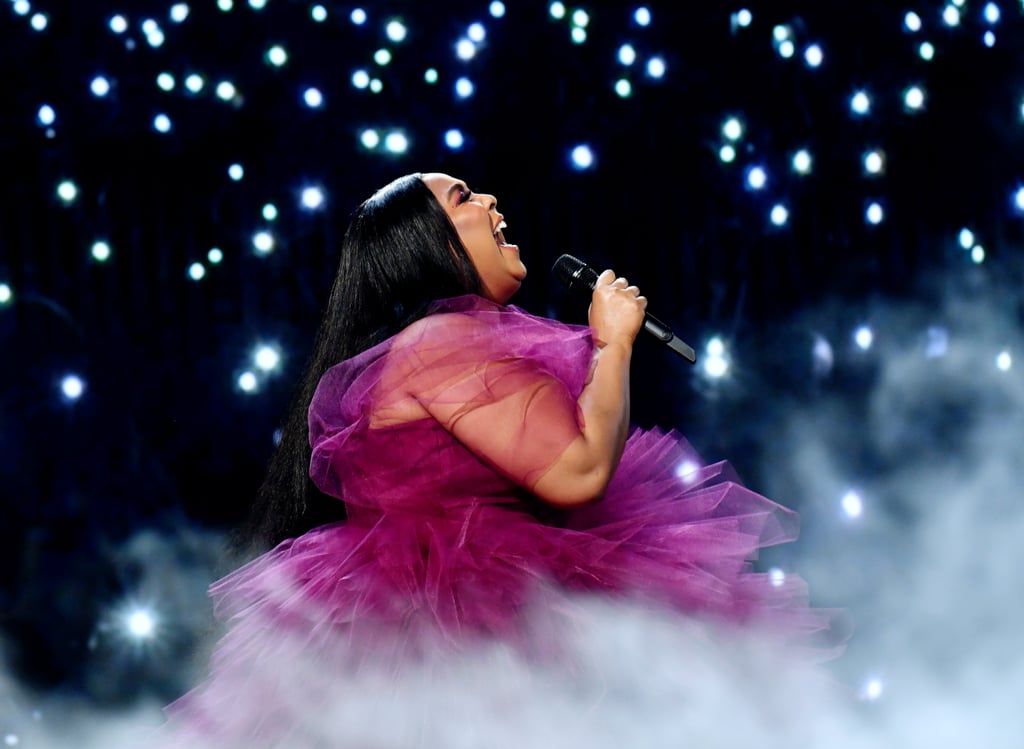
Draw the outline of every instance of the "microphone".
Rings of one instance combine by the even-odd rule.
[[[588,290],[592,292],[596,284],[599,274],[582,260],[564,253],[556,261],[552,269],[557,278],[570,290]],[[697,361],[694,349],[678,338],[666,324],[649,314],[645,313],[644,329],[673,351],[692,364]]]

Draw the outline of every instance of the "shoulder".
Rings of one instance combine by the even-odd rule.
[[[469,341],[493,335],[495,327],[501,324],[503,318],[511,313],[510,309],[474,295],[468,295],[436,301],[430,308],[427,315],[412,323],[394,337],[393,346],[397,348],[407,348],[411,346],[436,345]]]

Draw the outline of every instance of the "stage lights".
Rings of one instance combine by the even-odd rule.
[[[278,218],[279,212],[276,206],[271,203],[266,203],[261,210],[261,214],[266,221],[271,222]]]
[[[493,18],[500,18],[504,16],[506,11],[505,3],[495,0],[489,4],[489,12]]]
[[[676,477],[682,480],[684,483],[691,484],[697,479],[700,468],[699,464],[693,460],[685,459],[676,466],[675,473]]]
[[[56,115],[55,110],[50,106],[45,104],[41,106],[37,112],[37,122],[43,126],[49,126],[55,123]]]
[[[165,134],[170,132],[172,128],[172,123],[169,117],[165,114],[161,113],[156,116],[153,121],[153,126],[156,131]]]
[[[471,80],[465,77],[460,77],[455,83],[455,94],[461,99],[466,99],[472,96],[474,92],[474,86]]]
[[[302,190],[300,201],[303,208],[307,210],[315,210],[321,207],[324,202],[324,196],[323,192],[319,187],[309,186]]]
[[[30,20],[30,25],[32,29],[38,32],[42,32],[47,28],[49,19],[45,13],[35,13]]]
[[[807,65],[812,68],[817,68],[821,66],[824,60],[824,53],[819,44],[812,44],[807,47],[804,52],[804,58]]]
[[[624,44],[619,47],[617,54],[617,58],[622,65],[629,66],[635,62],[637,58],[637,54],[635,48],[629,44]]]
[[[751,10],[743,8],[731,15],[731,25],[734,30],[738,28],[746,28],[750,26],[753,20],[753,16]]]
[[[1014,204],[1018,212],[1024,212],[1024,187],[1019,187],[1016,191],[1014,195]]]
[[[389,64],[392,60],[393,56],[389,49],[385,48],[381,48],[374,52],[373,58],[374,62],[379,66],[383,67]]]
[[[410,145],[407,137],[404,133],[398,132],[391,132],[386,135],[384,139],[384,146],[386,151],[396,155],[405,153]]]
[[[253,360],[257,368],[264,372],[270,372],[276,370],[280,363],[281,358],[279,350],[273,346],[265,344],[261,344],[255,350],[253,356]]]
[[[920,17],[917,13],[911,11],[906,13],[904,17],[904,28],[913,33],[920,31],[922,27],[922,21]]]
[[[473,58],[476,54],[477,48],[475,43],[471,40],[467,38],[458,40],[456,44],[455,49],[456,55],[460,60],[467,61]]]
[[[881,698],[884,690],[883,682],[878,678],[870,678],[862,687],[859,691],[858,695],[861,700],[872,702],[876,701]]]
[[[72,180],[63,180],[58,185],[57,190],[57,194],[61,201],[66,205],[73,203],[78,195],[78,187]]]
[[[202,280],[206,274],[206,268],[199,262],[194,262],[187,268],[187,274],[190,279],[197,282]]]
[[[255,10],[261,10],[265,8],[268,0],[248,0],[249,6]]]
[[[1004,372],[1009,371],[1012,367],[1012,357],[1010,353],[1004,350],[997,355],[995,362],[996,366],[999,370]]]
[[[217,97],[226,102],[233,100],[237,94],[237,89],[233,83],[229,81],[222,81],[217,84],[215,92]]]
[[[718,154],[720,160],[724,163],[731,163],[735,161],[737,155],[735,147],[730,144],[725,144],[720,147]]]
[[[234,5],[233,0],[218,0],[217,5],[219,10],[223,12],[229,12],[233,9]]]
[[[773,567],[768,572],[770,584],[774,587],[780,587],[785,584],[786,576],[785,572],[781,568]]]
[[[326,8],[322,5],[316,5],[311,8],[310,14],[313,21],[319,23],[326,21],[328,15]]]
[[[482,23],[475,22],[470,24],[467,30],[467,36],[470,41],[479,44],[485,40],[486,36],[486,30]]]
[[[725,345],[721,338],[716,336],[709,339],[705,346],[705,355],[701,358],[702,366],[702,371],[705,376],[711,379],[721,379],[728,373],[730,366],[729,360],[727,356]]]
[[[565,17],[566,11],[566,6],[557,0],[549,5],[549,15],[556,20],[560,20]]]
[[[448,149],[457,150],[461,149],[465,141],[464,137],[460,130],[452,128],[445,132],[444,141]]]
[[[407,36],[408,30],[404,23],[396,19],[388,22],[385,28],[385,33],[389,40],[398,43],[404,41]]]
[[[648,62],[646,68],[647,75],[651,78],[658,79],[662,78],[666,72],[666,65],[662,57],[654,56]]]
[[[874,334],[871,328],[866,325],[861,325],[854,331],[853,336],[854,343],[860,350],[865,351],[869,350],[873,344],[874,340]]]
[[[632,85],[628,79],[620,78],[614,83],[614,89],[617,95],[621,98],[629,98],[632,94]]]
[[[236,383],[239,390],[245,393],[250,394],[256,392],[258,388],[258,379],[254,373],[250,371],[244,371],[237,378]]]
[[[983,16],[986,22],[990,24],[995,24],[999,22],[1001,18],[1001,12],[997,4],[993,2],[988,2],[984,8],[983,12]]]
[[[123,623],[125,632],[131,637],[137,640],[145,640],[153,637],[156,631],[157,626],[155,618],[149,610],[142,608],[129,611],[125,616]]]
[[[918,49],[918,53],[922,60],[929,61],[933,60],[935,55],[935,48],[933,44],[927,41],[921,43]]]
[[[122,34],[127,30],[128,26],[127,21],[123,15],[118,14],[111,17],[108,23],[108,26],[113,33],[118,34]]]
[[[915,112],[922,109],[925,105],[925,91],[919,86],[910,86],[903,94],[903,105],[905,109],[911,112]]]
[[[258,255],[267,255],[275,250],[276,242],[273,234],[266,230],[262,230],[255,233],[252,238],[252,245]]]
[[[379,133],[373,129],[365,129],[360,135],[359,139],[362,146],[367,149],[371,150],[376,148],[380,141]]]
[[[737,141],[743,136],[744,130],[743,124],[737,117],[731,117],[723,124],[722,131],[723,135],[730,141]]]
[[[635,10],[633,17],[637,25],[643,27],[650,25],[652,18],[650,10],[645,7],[640,7]]]
[[[81,398],[84,393],[86,386],[84,381],[77,374],[68,374],[63,377],[60,384],[60,389],[65,400],[69,402],[74,402]]]
[[[166,72],[162,72],[157,77],[157,87],[166,92],[169,92],[173,90],[176,84],[174,76]]]
[[[867,207],[865,211],[865,219],[869,224],[877,226],[883,222],[885,215],[883,207],[879,202],[871,202]]]
[[[850,104],[850,108],[853,113],[860,116],[865,116],[870,112],[871,104],[871,99],[867,92],[859,90],[851,97]]]
[[[281,67],[287,63],[288,59],[288,52],[280,45],[274,45],[268,50],[266,58],[269,63],[275,67]]]
[[[212,265],[216,265],[222,262],[224,256],[222,250],[216,247],[209,249],[207,256],[208,260]]]
[[[961,229],[958,236],[958,241],[961,247],[966,250],[974,246],[975,242],[975,234],[967,227]]]
[[[194,73],[187,76],[185,80],[185,87],[190,93],[197,94],[202,90],[205,84],[205,79],[199,74]]]
[[[876,176],[884,173],[885,163],[885,157],[883,152],[876,149],[865,152],[862,158],[864,173],[870,176]]]
[[[595,158],[594,153],[588,145],[582,144],[574,147],[570,154],[570,160],[573,167],[578,171],[588,170],[594,166]]]
[[[945,327],[939,326],[930,326],[926,332],[926,343],[925,354],[927,358],[939,358],[945,356],[948,351],[949,335],[948,331]]]
[[[361,69],[354,71],[351,77],[352,86],[358,89],[364,89],[368,87],[371,79],[367,71]]]
[[[361,8],[356,8],[351,11],[350,15],[349,17],[352,24],[359,26],[365,24],[368,18],[366,11]]]
[[[303,93],[303,100],[307,107],[314,109],[321,108],[325,100],[322,93],[317,87],[307,87]]]
[[[789,212],[785,205],[781,204],[777,204],[771,209],[770,216],[771,223],[777,227],[785,226],[789,218]]]
[[[850,519],[856,519],[862,516],[864,509],[863,501],[860,495],[856,491],[850,490],[843,495],[840,501],[840,505],[843,513]]]
[[[171,7],[169,15],[172,21],[176,23],[182,23],[188,18],[190,11],[189,6],[185,3],[177,3]]]
[[[813,158],[810,152],[806,149],[801,149],[793,154],[791,161],[791,165],[794,172],[801,175],[806,175],[810,174],[813,168]]]
[[[92,245],[91,254],[94,259],[99,262],[106,262],[111,256],[111,249],[109,244],[105,241],[99,240]]]
[[[241,181],[244,176],[244,167],[238,163],[232,163],[228,169],[228,175],[231,180],[237,182]]]
[[[90,89],[94,96],[99,97],[106,97],[111,88],[111,84],[107,78],[101,75],[98,75],[91,80]]]
[[[950,27],[954,27],[959,25],[961,20],[961,14],[959,9],[953,5],[948,5],[943,9],[942,16],[943,22]]]
[[[746,171],[745,182],[747,188],[755,191],[763,189],[767,182],[767,174],[764,168],[760,166],[752,166]]]
[[[13,299],[13,292],[10,286],[5,283],[0,283],[0,305],[9,305]]]

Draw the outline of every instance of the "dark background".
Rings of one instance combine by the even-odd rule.
[[[327,21],[310,20],[311,3],[272,0],[260,11],[239,0],[225,13],[211,0],[193,3],[184,24],[169,20],[170,3],[62,1],[19,15],[11,2],[0,8],[0,280],[14,294],[0,311],[0,620],[17,678],[37,688],[81,693],[117,705],[150,691],[169,700],[185,683],[172,667],[198,633],[185,628],[157,661],[115,659],[97,637],[109,607],[134,590],[144,570],[122,549],[140,533],[224,532],[240,519],[261,478],[276,428],[309,349],[337,260],[336,250],[350,212],[377,187],[406,172],[440,170],[496,195],[531,275],[514,303],[536,313],[582,323],[586,307],[557,286],[548,269],[564,251],[629,276],[651,300],[650,310],[699,351],[694,368],[644,338],[635,357],[633,415],[636,423],[682,429],[707,458],[728,458],[755,488],[769,484],[764,461],[780,414],[828,392],[845,394],[848,420],[856,420],[875,370],[849,343],[851,333],[882,300],[937,301],[948,287],[1002,278],[1012,316],[1019,312],[1014,265],[1022,234],[1013,198],[1021,180],[1024,23],[1018,5],[1004,2],[999,23],[985,22],[982,3],[970,3],[956,28],[942,23],[943,2],[915,3],[925,27],[913,34],[903,24],[908,5],[885,2],[751,2],[752,26],[737,27],[734,7],[719,3],[649,2],[653,23],[643,28],[625,3],[590,3],[586,43],[570,42],[571,21],[551,18],[546,2],[508,2],[503,18],[491,18],[487,2],[372,2],[365,25],[350,22],[351,4],[325,2]],[[282,366],[249,395],[235,385],[259,341],[280,345]],[[362,148],[358,134],[365,128],[404,129],[411,147],[398,155]],[[725,379],[708,378],[702,368],[705,343],[716,334],[726,342],[735,364]],[[734,114],[746,123],[735,164],[719,160],[723,122]],[[457,60],[453,46],[473,21],[484,22],[488,35],[474,60]],[[184,543],[174,552],[181,564],[216,569],[201,545]],[[961,227],[971,227],[988,254],[980,265],[956,242]],[[776,24],[790,24],[797,55],[780,58],[771,39]],[[834,368],[815,369],[814,333],[834,342]],[[327,198],[321,210],[304,211],[298,197],[308,184],[321,185]],[[861,158],[869,147],[885,150],[885,174],[865,176]],[[352,87],[349,77],[359,67],[383,81],[380,95]],[[806,147],[815,157],[811,175],[796,175],[788,166],[793,151]],[[567,156],[581,142],[595,150],[595,167],[576,171]],[[770,175],[765,190],[745,190],[744,170],[757,163]],[[278,246],[266,257],[252,251],[251,236],[270,227]],[[69,403],[59,385],[68,372],[86,382],[84,397]],[[923,110],[907,112],[901,93],[913,83],[927,92]],[[852,116],[848,100],[861,87],[873,97],[869,116]],[[885,466],[870,445],[852,445],[865,472]],[[406,41],[388,43],[383,24],[397,16],[408,26]],[[139,28],[147,17],[158,21],[166,41],[153,48]],[[79,197],[66,206],[55,193],[61,179],[75,179]],[[240,96],[228,104],[212,93],[218,80],[232,80]],[[475,96],[459,101],[451,87],[462,74],[475,82]],[[864,222],[865,206],[876,199],[886,208],[881,226]],[[825,63],[814,70],[802,58],[807,44],[820,43]],[[326,98],[318,110],[304,106],[301,91],[315,84]],[[281,69],[266,64],[265,53],[277,43],[290,55]],[[203,92],[188,94],[182,82],[194,70],[208,78]],[[777,201],[789,207],[790,221],[780,229],[767,219]],[[664,79],[648,77],[643,65],[656,54],[667,63]],[[102,72],[113,84],[107,97],[93,96],[89,82]],[[467,137],[459,151],[446,148],[442,135],[455,126]],[[89,252],[98,238],[111,244],[112,258],[100,263]],[[114,12],[124,13],[130,28],[118,36],[107,25]],[[36,120],[43,103],[57,110],[50,132]],[[158,112],[170,116],[174,130],[162,135],[151,126]],[[620,99],[612,87],[621,76],[633,82],[633,96]],[[627,68],[615,56],[628,41],[639,59]],[[155,77],[166,70],[177,79],[173,92],[159,90]],[[384,45],[394,52],[387,67],[373,64],[373,52]],[[45,31],[32,31],[29,18],[42,9],[49,17]],[[923,61],[916,50],[925,39],[936,46],[935,60]],[[186,274],[197,260],[208,267],[199,283]],[[229,164],[246,167],[240,183],[228,179]],[[211,246],[225,253],[219,266],[205,261]],[[279,208],[275,222],[260,216],[266,202]],[[440,73],[434,86],[422,79],[428,66]],[[778,498],[800,510],[802,496]],[[830,308],[817,322],[807,310]]]

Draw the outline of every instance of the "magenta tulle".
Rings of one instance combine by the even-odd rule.
[[[537,620],[538,607],[557,606],[563,592],[643,602],[726,627],[755,627],[813,658],[837,653],[827,637],[833,613],[809,607],[806,586],[796,574],[770,576],[752,569],[759,549],[795,539],[799,522],[795,513],[741,485],[725,462],[706,464],[679,432],[633,430],[613,480],[602,501],[573,510],[553,510],[524,490],[550,467],[578,429],[575,403],[587,379],[594,351],[589,328],[557,323],[471,296],[438,303],[432,314],[399,335],[327,372],[310,408],[311,475],[321,489],[345,502],[347,521],[322,527],[286,542],[216,583],[211,589],[217,613],[229,629],[213,661],[213,673],[248,668],[275,635],[332,652],[326,657],[352,663],[381,656],[413,659],[425,649],[456,651],[490,639],[506,642],[532,655],[557,651],[557,632],[538,631],[537,621],[555,622],[565,611]],[[432,416],[403,421],[413,410],[411,397]]]

